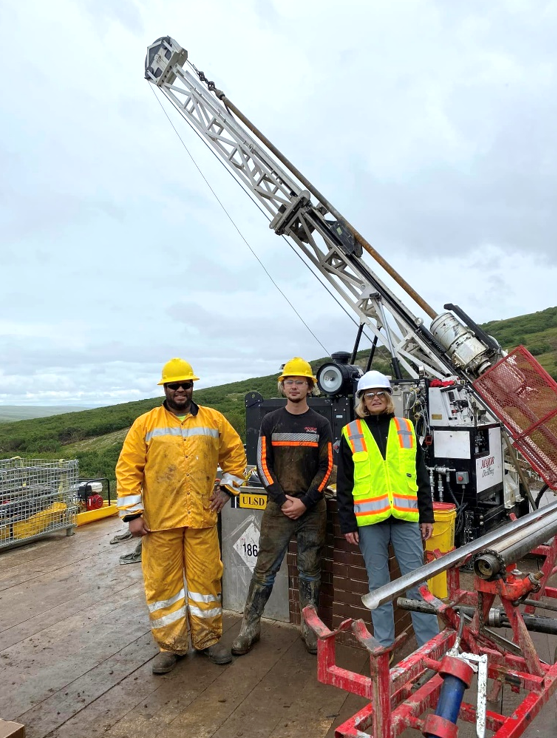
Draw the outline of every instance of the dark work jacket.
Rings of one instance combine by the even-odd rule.
[[[339,523],[342,534],[358,531],[353,501],[354,473],[354,465],[351,448],[342,434],[338,458],[337,481],[337,500]],[[431,486],[425,463],[423,451],[418,441],[416,457],[416,476],[418,488],[417,493],[420,523],[434,523]],[[390,414],[382,414],[375,416],[367,416],[361,420],[366,423],[374,438],[384,459],[390,422],[394,416]],[[407,522],[391,516],[389,522],[403,524]]]
[[[258,473],[270,498],[280,506],[286,502],[286,494],[300,498],[308,509],[314,507],[324,496],[324,492],[333,468],[332,431],[329,421],[310,408],[304,413],[297,415],[288,412],[284,407],[267,414],[262,421],[258,446],[257,461]]]

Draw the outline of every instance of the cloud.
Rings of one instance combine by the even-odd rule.
[[[6,78],[0,105],[0,267],[3,279],[0,294],[0,403],[119,402],[155,393],[161,365],[174,354],[191,358],[204,386],[274,372],[292,354],[312,358],[353,345],[355,326],[284,241],[270,232],[267,222],[174,109],[163,103],[184,144],[169,124],[143,74],[144,50],[158,37],[169,32],[188,49],[191,58],[337,207],[437,311],[448,301],[460,304],[478,322],[536,311],[555,304],[557,214],[552,202],[557,183],[555,38],[557,13],[554,3],[505,2],[453,4],[423,0],[393,4],[353,0],[342,4],[289,0],[257,2],[128,0],[119,3],[61,0],[55,5],[7,0],[0,7],[4,56],[17,60],[17,73]],[[418,316],[421,312],[378,267],[377,274]],[[252,254],[252,249],[310,328],[305,327]],[[200,175],[192,156],[226,208],[225,213]]]

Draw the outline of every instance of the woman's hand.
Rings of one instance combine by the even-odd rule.
[[[359,536],[358,532],[350,532],[352,533],[348,533],[344,534],[345,540],[351,544],[354,545],[358,545],[359,541]]]
[[[422,538],[425,541],[432,537],[433,531],[433,524],[431,523],[421,523],[420,527]]]

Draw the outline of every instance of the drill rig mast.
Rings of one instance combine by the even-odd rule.
[[[451,484],[459,485],[461,513],[467,506],[467,540],[481,534],[509,511],[525,512],[519,483],[505,472],[502,426],[490,411],[495,411],[514,440],[525,433],[523,425],[517,429],[490,399],[496,395],[501,405],[497,375],[489,383],[477,384],[505,355],[500,346],[456,305],[447,304],[443,313],[438,314],[228,98],[189,61],[187,51],[167,35],[148,47],[145,63],[145,78],[157,87],[226,165],[240,185],[265,210],[275,234],[286,236],[353,310],[361,324],[357,342],[364,326],[390,351],[393,370],[396,411],[423,422],[419,434],[425,441],[430,472],[437,499],[448,493],[455,499]],[[344,414],[351,412],[345,395],[352,393],[360,370],[347,372],[346,357],[320,371],[322,388],[338,406],[339,385],[350,386],[341,402]],[[544,444],[533,465],[549,485],[557,487],[557,428],[542,427]],[[362,258],[365,250],[432,320],[429,328],[388,288]],[[537,423],[540,414],[528,407],[528,397],[521,397],[516,403],[530,423]],[[510,395],[518,398],[525,374],[512,366],[508,367],[517,379]],[[337,423],[332,412],[335,438],[348,417]],[[552,419],[557,422],[557,386],[554,382],[554,409]],[[248,403],[248,456],[250,445],[249,408]],[[535,370],[542,372],[553,381],[538,364]]]

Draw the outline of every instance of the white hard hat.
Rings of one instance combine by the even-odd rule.
[[[357,387],[357,393],[358,397],[363,391],[370,389],[383,389],[391,393],[392,391],[389,379],[387,376],[375,370],[371,370],[367,372],[359,379]]]

